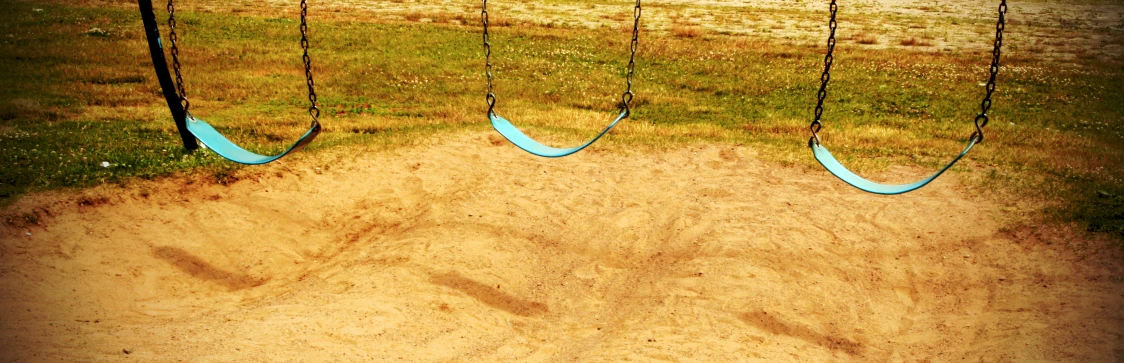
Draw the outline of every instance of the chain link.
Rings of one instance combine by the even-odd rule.
[[[992,53],[993,57],[989,70],[990,74],[986,87],[986,94],[980,105],[981,112],[977,115],[974,121],[976,129],[970,138],[975,139],[977,143],[982,142],[984,137],[983,129],[989,122],[988,112],[992,104],[991,98],[996,88],[996,80],[999,69],[999,65],[1007,5],[1006,0],[1001,0],[998,10],[998,18],[996,26],[996,34]],[[820,144],[818,133],[822,127],[821,119],[823,111],[823,105],[830,76],[830,69],[833,62],[833,51],[836,44],[835,38],[837,6],[836,1],[832,0],[830,4],[830,19],[829,24],[830,32],[828,40],[828,50],[824,60],[824,70],[821,76],[821,86],[817,94],[817,103],[814,118],[810,125],[812,136],[809,141],[809,146]]]
[[[637,0],[634,9],[634,24],[632,37],[630,45],[630,58],[627,67],[627,74],[626,78],[627,86],[626,90],[622,95],[621,107],[627,115],[630,114],[630,104],[634,96],[632,89],[635,64],[635,56],[638,49],[638,42],[641,13],[642,13],[641,0]]]
[[[300,18],[301,44],[303,51],[303,59],[305,70],[308,89],[308,97],[310,104],[308,111],[313,120],[313,124],[318,123],[318,119],[320,112],[318,105],[317,95],[315,91],[315,84],[312,72],[311,59],[309,52],[310,42],[308,38],[307,13],[307,0],[302,0],[300,5],[301,7]]]
[[[989,120],[988,112],[992,104],[991,98],[996,88],[996,80],[999,69],[1001,49],[1003,37],[1003,32],[1005,28],[1005,15],[1007,11],[1007,5],[1006,0],[1001,0],[998,10],[998,20],[996,26],[996,32],[992,54],[993,56],[991,64],[989,68],[990,75],[986,87],[986,94],[980,105],[980,112],[974,120],[976,131],[970,136],[978,142],[982,142],[984,138],[983,128],[988,124]]]
[[[630,111],[630,104],[635,95],[632,91],[633,77],[635,70],[635,56],[638,49],[639,40],[640,20],[642,11],[641,0],[636,0],[634,11],[634,21],[633,32],[630,47],[630,58],[627,67],[627,74],[626,78],[627,86],[626,90],[622,95],[621,103],[620,107],[626,112],[626,116]],[[489,14],[487,8],[487,4],[488,0],[482,0],[482,7],[481,16],[483,28],[483,43],[486,63],[485,66],[487,81],[487,93],[486,98],[489,108],[488,113],[493,115],[496,101],[496,97],[494,93],[494,81],[493,66],[490,60],[491,52],[489,26]]]
[[[308,110],[310,115],[313,119],[313,123],[318,123],[318,118],[320,114],[311,67],[311,59],[309,53],[309,48],[310,44],[307,33],[307,0],[301,0],[301,20],[300,29],[302,37],[301,44],[303,51],[303,58],[309,94],[308,98],[311,104]],[[167,7],[169,14],[169,18],[168,22],[170,30],[169,38],[171,42],[170,52],[173,60],[172,64],[175,75],[176,88],[182,105],[186,114],[190,115],[189,109],[190,103],[187,98],[181,70],[181,64],[178,58],[179,54],[178,46],[178,36],[176,32],[176,25],[174,0],[169,0]]]
[[[827,42],[828,46],[827,52],[824,58],[824,69],[821,75],[821,85],[817,93],[817,104],[815,108],[815,112],[814,119],[810,125],[812,136],[809,140],[809,146],[821,144],[818,133],[822,127],[821,118],[824,110],[823,105],[825,99],[827,95],[827,87],[830,80],[830,70],[834,60],[833,53],[836,43],[835,37],[837,25],[836,17],[837,11],[837,5],[836,0],[831,0],[829,8],[830,12],[829,28],[830,30],[829,37]]]
[[[170,30],[169,39],[171,43],[170,52],[173,61],[172,63],[175,76],[176,88],[180,103],[185,113],[189,115],[190,102],[187,98],[181,71],[181,64],[178,58],[179,53],[178,46],[178,36],[176,32],[175,6],[173,0],[169,0],[167,7],[169,14],[168,22]]]
[[[489,15],[487,9],[487,0],[483,0],[482,5],[482,10],[481,14],[483,27],[483,42],[486,61],[487,92],[486,99],[489,107],[488,112],[489,115],[494,115],[494,109],[496,101],[496,98],[494,94],[494,85],[493,81],[494,77],[492,64],[490,60],[491,50],[489,39]]]

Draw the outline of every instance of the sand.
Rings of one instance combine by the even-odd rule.
[[[1124,292],[1120,266],[1083,259],[1046,237],[1011,226],[1006,208],[961,186],[964,173],[954,172],[915,193],[894,197],[866,195],[805,164],[787,167],[760,160],[752,147],[712,145],[660,152],[615,153],[596,147],[564,159],[534,158],[489,133],[444,136],[392,151],[334,150],[246,170],[248,177],[227,186],[180,177],[79,191],[31,194],[5,209],[8,222],[0,227],[0,361],[149,361],[670,362],[817,361],[1119,361],[1124,359]],[[882,178],[921,176],[926,169],[896,169]],[[33,211],[40,215],[36,225],[18,217]]]

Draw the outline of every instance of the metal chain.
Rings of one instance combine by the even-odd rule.
[[[991,98],[996,88],[996,80],[999,69],[999,62],[1007,7],[1006,0],[1001,0],[998,10],[999,14],[996,27],[996,36],[994,42],[992,63],[989,70],[990,76],[986,86],[986,94],[981,104],[981,111],[974,121],[977,130],[971,135],[971,139],[976,139],[977,143],[982,142],[984,137],[983,129],[989,121],[988,111],[992,103]],[[820,140],[817,133],[822,127],[821,119],[823,111],[823,103],[826,96],[826,90],[830,77],[830,69],[833,62],[833,52],[836,42],[835,38],[837,5],[835,0],[830,2],[830,19],[829,24],[830,32],[828,40],[828,50],[824,60],[825,67],[821,77],[821,86],[817,94],[818,101],[816,106],[814,119],[810,125],[812,136],[809,141],[809,146],[819,144]]]
[[[629,106],[634,96],[632,89],[635,64],[635,57],[638,47],[640,20],[642,11],[641,0],[636,0],[634,11],[634,21],[633,34],[630,46],[630,57],[627,69],[627,74],[626,78],[627,86],[626,90],[622,95],[622,99],[621,106],[627,114],[630,110]],[[489,14],[487,8],[487,0],[482,0],[482,9],[481,13],[483,29],[483,42],[486,62],[485,65],[488,91],[486,98],[489,107],[488,114],[494,114],[494,109],[496,101],[496,97],[494,93],[494,81],[493,66],[490,60],[491,50],[489,39]]]
[[[974,121],[977,130],[970,136],[978,141],[976,142],[982,142],[984,138],[983,128],[988,124],[989,120],[988,112],[992,104],[991,98],[996,88],[996,80],[999,69],[999,65],[1004,27],[1005,29],[1005,16],[1007,9],[1006,0],[1001,0],[998,10],[998,19],[996,27],[996,33],[994,42],[992,63],[989,69],[990,73],[989,79],[986,85],[986,94],[984,98],[981,102],[981,111]]]
[[[309,48],[310,44],[307,33],[308,28],[307,23],[307,0],[301,0],[301,20],[300,29],[302,37],[301,40],[301,45],[303,49],[303,57],[309,94],[308,98],[311,104],[309,108],[309,112],[314,122],[318,122],[318,118],[320,114],[317,102],[317,96],[315,92],[315,84],[311,69],[311,59],[309,53]],[[181,64],[178,59],[179,52],[178,47],[178,36],[176,32],[176,25],[174,0],[169,0],[167,7],[169,14],[169,18],[168,22],[170,30],[170,34],[169,38],[171,42],[170,52],[173,60],[172,64],[175,75],[176,88],[185,112],[190,115],[189,109],[190,103],[187,98],[181,71]]]
[[[494,109],[496,101],[496,98],[494,94],[493,75],[493,67],[491,61],[490,61],[491,49],[489,41],[489,31],[488,27],[489,23],[489,18],[487,8],[487,0],[483,0],[482,5],[482,12],[481,12],[483,28],[483,42],[486,61],[487,92],[486,99],[489,107],[488,112],[489,115],[494,115]]]
[[[314,124],[318,122],[320,111],[318,107],[317,96],[315,92],[315,84],[312,72],[311,59],[309,53],[310,44],[307,32],[308,28],[307,23],[307,0],[302,0],[300,5],[301,9],[300,17],[301,45],[303,49],[303,60],[304,64],[308,89],[308,98],[310,102],[309,113],[313,120]]]
[[[833,53],[836,43],[835,37],[837,24],[836,18],[837,10],[836,0],[832,0],[830,4],[829,37],[827,42],[828,46],[827,52],[824,58],[824,69],[821,75],[821,86],[818,91],[817,96],[817,102],[814,119],[811,123],[810,128],[812,136],[809,140],[809,146],[814,144],[819,146],[820,140],[817,134],[822,127],[821,120],[823,112],[823,104],[827,94],[827,88],[830,78],[830,70],[834,60]]]
[[[641,0],[636,0],[634,11],[634,21],[633,34],[630,46],[630,57],[627,69],[627,74],[626,78],[627,86],[626,90],[622,95],[622,102],[621,106],[624,110],[626,115],[630,114],[630,104],[634,96],[632,91],[634,68],[635,70],[635,57],[638,47],[638,41],[640,21],[642,11],[641,4]]]
[[[168,22],[170,30],[169,39],[171,43],[170,52],[173,61],[172,63],[175,76],[176,88],[180,103],[185,113],[190,115],[189,111],[190,103],[187,97],[181,72],[181,65],[178,59],[179,52],[178,47],[178,37],[176,31],[177,22],[175,18],[175,6],[173,0],[169,0],[167,7],[169,14]]]

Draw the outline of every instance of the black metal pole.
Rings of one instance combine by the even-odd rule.
[[[181,104],[168,68],[163,49],[159,30],[151,0],[138,0],[139,6],[151,56],[157,77],[185,148],[189,151],[196,150],[199,146],[196,138],[186,129],[186,114]]]

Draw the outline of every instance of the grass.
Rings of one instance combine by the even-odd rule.
[[[0,118],[0,205],[30,191],[87,186],[182,173],[210,173],[219,181],[241,168],[206,152],[184,153],[153,75],[135,8],[122,6],[86,7],[0,3]],[[1124,238],[1124,167],[1124,128],[1122,64],[1088,57],[1063,65],[1045,63],[1032,52],[1007,50],[986,140],[956,170],[971,173],[978,193],[994,193],[1013,204],[1030,203],[1047,215],[1079,223],[1091,231]],[[768,159],[815,168],[805,143],[822,61],[822,47],[735,36],[696,34],[697,28],[683,27],[678,31],[642,34],[635,89],[634,116],[597,146],[602,148],[662,150],[690,143],[728,142],[754,146]],[[313,61],[326,131],[308,151],[351,145],[390,147],[408,144],[419,137],[445,131],[486,130],[482,50],[475,13],[410,14],[401,22],[376,22],[342,18],[312,19]],[[989,51],[927,52],[901,47],[877,50],[840,42],[825,112],[823,137],[841,161],[862,173],[876,173],[894,164],[936,168],[962,148],[983,92]],[[292,14],[247,15],[218,12],[181,12],[180,17],[184,72],[195,115],[211,122],[236,141],[258,152],[277,152],[300,135],[308,124],[296,20]],[[493,20],[493,55],[500,112],[539,138],[570,143],[589,136],[612,117],[622,90],[629,34],[616,28],[574,29]]]
[[[877,37],[873,35],[862,33],[858,34],[855,34],[851,39],[855,42],[859,44],[869,45],[878,44],[879,42]]]
[[[905,38],[900,40],[899,44],[903,46],[930,46],[932,45],[931,41],[924,39],[913,37]]]
[[[690,38],[696,38],[702,36],[704,32],[699,26],[675,25],[670,30],[672,34],[679,37]]]

